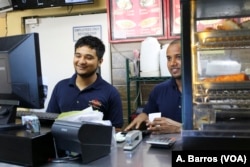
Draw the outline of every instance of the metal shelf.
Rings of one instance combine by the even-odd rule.
[[[135,82],[136,84],[136,92],[138,92],[139,88],[140,81],[141,82],[159,82],[166,81],[164,80],[171,78],[169,77],[146,77],[134,76],[130,76],[129,65],[129,59],[126,59],[126,70],[127,86],[127,99],[128,103],[127,101],[128,113],[128,123],[132,122],[131,121],[130,119],[131,113],[131,100],[130,87],[131,82]],[[137,100],[137,106],[140,106],[141,105],[139,100]],[[139,97],[138,99],[140,99]]]
[[[170,77],[129,77],[129,80],[132,81],[163,81],[169,78]]]

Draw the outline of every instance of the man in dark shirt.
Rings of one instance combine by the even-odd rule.
[[[153,133],[157,134],[162,133],[179,133],[181,130],[182,123],[181,106],[181,94],[182,90],[181,79],[181,42],[179,39],[171,42],[168,47],[166,52],[167,58],[167,65],[168,69],[172,76],[169,80],[163,82],[155,86],[155,87],[150,94],[148,101],[143,110],[143,112],[138,115],[124,130],[127,131],[133,128],[138,129],[143,122],[146,122],[147,129]],[[151,113],[156,113],[161,112],[161,117],[156,118],[150,123],[148,115]]]
[[[75,74],[70,78],[65,79],[58,82],[53,90],[52,95],[47,108],[46,112],[57,113],[72,111],[76,111],[83,110],[88,107],[92,106],[94,110],[98,110],[102,112],[104,116],[103,119],[106,120],[110,120],[113,126],[118,129],[123,127],[123,117],[121,100],[120,95],[116,88],[104,80],[102,78],[97,72],[97,70],[101,65],[103,61],[103,56],[105,51],[105,47],[101,40],[95,37],[91,36],[86,36],[81,38],[76,42],[75,47],[75,52],[73,62],[75,70]]]

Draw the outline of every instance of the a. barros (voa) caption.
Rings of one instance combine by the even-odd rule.
[[[214,151],[198,150],[196,151],[172,151],[172,167],[188,167],[197,167],[202,165],[202,167],[214,165],[226,167],[236,166],[245,166],[243,167],[249,166],[250,162],[248,162],[248,158],[250,161],[250,151]]]

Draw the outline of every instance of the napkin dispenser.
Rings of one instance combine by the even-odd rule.
[[[51,131],[55,141],[55,145],[58,150],[62,150],[69,151],[81,154],[82,162],[85,164],[100,158],[109,154],[110,152],[112,137],[112,126],[108,126],[100,124],[89,122],[74,122],[61,120],[57,120],[53,123]]]

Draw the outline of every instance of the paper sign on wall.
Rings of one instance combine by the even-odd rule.
[[[101,27],[102,29],[101,25],[95,25],[91,26],[85,26],[73,27],[73,40],[76,41],[80,38],[84,36],[91,35],[99,38],[102,39],[102,35],[101,32],[102,34]]]

